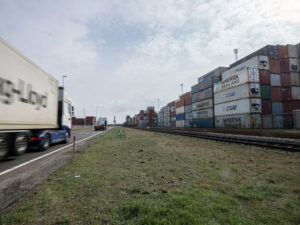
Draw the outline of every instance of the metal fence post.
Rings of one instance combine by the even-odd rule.
[[[74,136],[73,139],[73,153],[77,152],[76,151],[76,136]]]

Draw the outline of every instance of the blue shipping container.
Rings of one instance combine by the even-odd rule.
[[[282,102],[272,102],[272,114],[275,115],[279,115],[283,114],[283,107]]]
[[[188,105],[184,107],[184,111],[185,113],[193,111],[192,110],[192,105]]]
[[[184,113],[182,114],[176,114],[176,120],[179,120],[177,121],[181,120],[185,120],[185,114]]]
[[[211,88],[207,88],[209,89],[206,89],[202,91],[195,93],[192,94],[192,101],[193,103],[196,102],[203,100],[208,99],[213,97],[213,89]]]
[[[192,122],[192,127],[197,128],[214,128],[214,119],[212,118],[207,118],[203,119],[198,119],[194,120],[193,118]]]
[[[190,128],[192,127],[192,120],[185,120],[185,127]]]

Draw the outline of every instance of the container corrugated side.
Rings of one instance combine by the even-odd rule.
[[[185,120],[185,113],[181,113],[183,114],[176,114],[176,121],[179,120]]]
[[[294,59],[290,58],[289,61],[289,68],[291,72],[299,72],[299,61],[298,59]]]
[[[211,99],[204,100],[199,102],[196,102],[192,104],[192,111],[195,111],[208,108],[212,108],[214,105],[212,97]]]
[[[283,114],[283,109],[282,102],[272,102],[272,114],[275,115],[279,115]]]
[[[285,45],[278,45],[278,55],[279,59],[287,59],[288,57],[288,49],[287,45],[283,46]]]
[[[280,67],[279,60],[275,59],[269,59],[270,67],[270,73],[280,73]]]
[[[196,102],[211,98],[213,97],[213,89],[211,88],[207,88],[209,89],[206,89],[202,91],[195,93],[192,94],[192,101],[193,103]]]
[[[281,81],[280,74],[270,74],[271,87],[272,86],[281,86]]]
[[[185,113],[193,111],[192,110],[192,105],[188,105],[184,107],[184,111]]]
[[[177,121],[176,119],[176,127],[185,127],[185,120],[183,120]]]
[[[266,100],[271,99],[271,89],[270,85],[260,85],[261,93],[261,99]]]
[[[184,106],[180,106],[182,107],[176,108],[176,115],[179,114],[185,113],[184,112]]]
[[[191,93],[195,93],[208,88],[211,87],[212,87],[213,83],[211,78],[207,78],[207,79],[200,80],[203,81],[198,83],[198,84],[192,86],[191,89]]]
[[[214,128],[214,118],[204,118],[202,119],[193,119],[192,122],[192,127],[197,128]]]
[[[254,57],[242,63],[230,68],[222,73],[222,80],[223,80],[231,76],[237,72],[238,72],[247,68],[251,68],[258,69],[268,70],[270,69],[269,64],[269,60],[267,56],[254,56]]]
[[[193,111],[192,114],[193,119],[209,118],[212,118],[213,116],[213,108],[210,108],[201,110],[195,111]]]
[[[259,74],[258,69],[248,68],[239,71],[234,74],[233,75],[222,80],[221,82],[214,84],[214,93],[215,93],[244,84],[249,82],[252,83],[258,83],[259,81]]]
[[[245,98],[254,97],[261,97],[260,90],[260,85],[257,83],[248,83],[229,89],[225,90],[221,92],[218,92],[214,94],[214,104],[224,103],[225,102],[232,101]]]
[[[300,100],[300,87],[293,87],[295,86],[291,87],[291,90],[292,100]]]
[[[260,101],[262,102],[262,114],[272,114],[272,101],[270,100],[264,100]]]
[[[192,120],[192,114],[190,111],[189,113],[185,113],[185,120]]]
[[[236,114],[251,113],[261,113],[261,99],[255,98],[248,98],[246,99],[242,99],[230,102],[222,103],[223,104],[218,104],[214,106],[214,110],[215,116],[219,116]]]
[[[269,115],[265,114],[267,115],[262,115],[262,118],[263,124],[262,128],[267,129],[272,129],[273,127],[273,119],[272,121],[273,116],[271,115]]]
[[[300,74],[295,72],[291,72],[290,75],[290,82],[291,86],[300,86]]]
[[[290,73],[281,73],[280,76],[281,81],[280,82],[282,87],[289,87],[291,85],[290,82]]]
[[[192,124],[192,120],[187,120],[186,118],[185,123],[185,127],[189,128],[193,127]]]
[[[287,45],[288,47],[288,57],[291,58],[297,58],[299,57],[298,52],[298,50],[297,45],[289,45],[291,44]]]
[[[284,127],[283,119],[283,115],[273,115],[273,128],[276,129],[283,129]]]
[[[215,119],[215,127],[218,128],[253,128],[257,129],[262,127],[262,118],[261,114],[251,114],[247,113],[245,114],[228,115],[224,116],[216,116]]]

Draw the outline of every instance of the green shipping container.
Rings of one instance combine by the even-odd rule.
[[[261,85],[261,99],[266,100],[272,99],[271,98],[271,89],[270,85]]]

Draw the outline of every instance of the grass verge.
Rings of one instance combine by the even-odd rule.
[[[0,224],[171,224],[300,224],[300,154],[280,152],[257,147],[232,144],[165,134],[153,133],[131,129],[126,129],[126,137],[118,137],[119,128],[114,128],[106,135],[100,138],[97,143],[80,151],[78,156],[73,159],[71,163],[62,168],[17,204],[11,207],[0,215]]]

